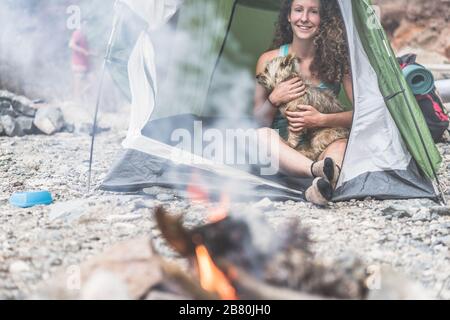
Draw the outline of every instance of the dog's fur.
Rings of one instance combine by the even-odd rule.
[[[270,94],[277,85],[294,77],[299,77],[304,81],[306,88],[306,94],[295,100],[283,105],[279,108],[283,116],[286,116],[286,111],[299,111],[299,105],[309,105],[314,107],[320,112],[326,114],[344,112],[338,100],[329,90],[325,90],[313,87],[310,83],[305,81],[300,74],[300,61],[294,55],[289,55],[285,57],[278,57],[269,62],[264,72],[257,76],[258,81]],[[299,133],[293,133],[289,131],[287,141],[288,145],[295,149],[310,159],[316,161],[329,145],[338,140],[343,139],[347,139],[349,135],[349,130],[344,128],[315,128],[313,129],[306,129]],[[300,139],[305,142],[299,145]]]

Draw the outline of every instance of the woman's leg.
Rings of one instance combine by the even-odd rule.
[[[348,141],[347,139],[342,139],[334,142],[330,145],[327,148],[322,154],[319,158],[319,160],[323,160],[326,158],[331,158],[334,160],[335,164],[339,166],[341,169],[343,161]]]
[[[289,175],[305,177],[313,177],[311,170],[314,162],[309,159],[287,145],[275,130],[268,128],[263,128],[258,130],[259,143],[265,144],[268,148],[273,149],[269,146],[274,146],[278,151],[273,152],[273,156],[277,157],[274,161],[278,161],[280,171]],[[338,140],[329,146],[320,157],[319,162],[316,162],[313,170],[318,178],[315,179],[311,187],[306,190],[305,195],[306,199],[311,202],[318,205],[325,205],[331,200],[334,186],[328,181],[333,181],[328,178],[324,180],[324,177],[329,175],[326,168],[326,161],[321,161],[327,158],[332,158],[337,165],[341,167],[347,143],[347,140]],[[339,173],[331,163],[333,172]],[[338,180],[336,175],[334,180]],[[330,174],[334,177],[334,173]]]
[[[263,143],[267,146],[274,146],[276,151],[271,156],[276,157],[275,161],[278,161],[280,171],[288,175],[294,176],[307,177],[312,177],[311,170],[312,161],[287,145],[284,141],[279,135],[277,131],[269,128],[262,128],[258,129],[258,133],[259,143]]]

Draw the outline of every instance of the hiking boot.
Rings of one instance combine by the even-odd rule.
[[[332,198],[333,194],[333,189],[330,183],[326,179],[322,178],[317,178],[313,181],[313,185],[306,190],[305,195],[306,200],[316,205],[322,206],[326,206]]]
[[[321,177],[327,179],[331,185],[333,189],[336,187],[339,176],[341,170],[339,166],[335,164],[334,160],[331,158],[326,158],[325,160],[313,162],[311,166],[311,173],[313,177]]]

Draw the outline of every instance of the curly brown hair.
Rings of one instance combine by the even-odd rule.
[[[329,83],[341,83],[345,75],[349,75],[351,71],[350,64],[350,60],[348,51],[347,38],[344,21],[338,4],[336,0],[320,0],[320,12],[321,22],[318,34],[314,40],[316,51],[315,57],[311,65],[311,73],[322,81]],[[293,0],[284,0],[281,5],[279,17],[276,27],[275,37],[272,45],[272,49],[278,48],[284,44],[292,43],[293,39],[293,32],[288,17],[291,11]]]

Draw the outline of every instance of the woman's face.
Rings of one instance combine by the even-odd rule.
[[[315,37],[318,33],[321,19],[320,18],[320,0],[294,0],[292,4],[291,11],[288,17],[288,21],[290,22],[294,35],[300,39],[311,39]]]

